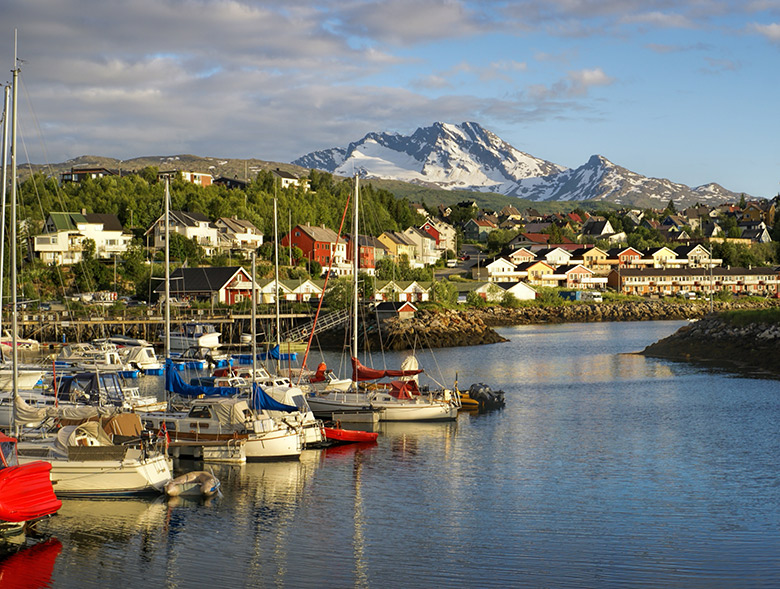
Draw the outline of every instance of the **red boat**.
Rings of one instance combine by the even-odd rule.
[[[21,465],[18,464],[16,446],[17,440],[0,433],[0,528],[11,527],[16,524],[38,519],[57,512],[63,504],[55,495],[50,478],[51,463],[41,461],[36,461]]]
[[[356,430],[351,430],[343,429],[340,427],[324,427],[324,429],[327,440],[336,443],[348,443],[371,442],[376,442],[379,433]]]

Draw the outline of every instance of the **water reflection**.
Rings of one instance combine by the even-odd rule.
[[[0,586],[4,589],[42,589],[52,586],[52,575],[55,562],[62,549],[62,543],[56,538],[49,538],[30,545],[26,541],[17,549],[0,558]]]

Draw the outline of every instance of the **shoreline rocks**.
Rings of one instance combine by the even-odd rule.
[[[732,324],[715,314],[683,327],[670,336],[648,346],[641,354],[651,357],[713,365],[739,372],[749,372],[751,376],[765,376],[780,379],[780,325],[759,322],[737,326]]]

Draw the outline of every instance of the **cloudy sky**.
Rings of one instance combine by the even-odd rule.
[[[288,162],[312,150],[347,145],[374,130],[407,133],[436,122],[476,121],[520,150],[568,167],[580,166],[594,153],[645,176],[662,177],[693,186],[716,181],[731,190],[770,197],[780,192],[780,0],[333,0],[3,0],[0,10],[0,62],[10,82],[16,29],[21,70],[19,96],[20,162],[56,163],[88,153],[124,159],[140,156],[182,154]]]

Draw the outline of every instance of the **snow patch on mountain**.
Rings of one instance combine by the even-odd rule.
[[[410,137],[394,133],[371,133],[346,147],[315,151],[295,160],[293,164],[346,176],[358,173],[367,178],[393,179],[420,184],[432,184],[447,190],[459,189],[503,194],[538,201],[555,200],[562,201],[601,200],[629,206],[664,206],[671,200],[680,205],[721,202],[734,199],[735,194],[715,184],[708,184],[694,189],[665,179],[648,178],[616,165],[600,155],[594,155],[582,166],[571,169],[540,159],[518,150],[475,122],[464,122],[459,125],[438,122],[428,127],[418,128]]]

